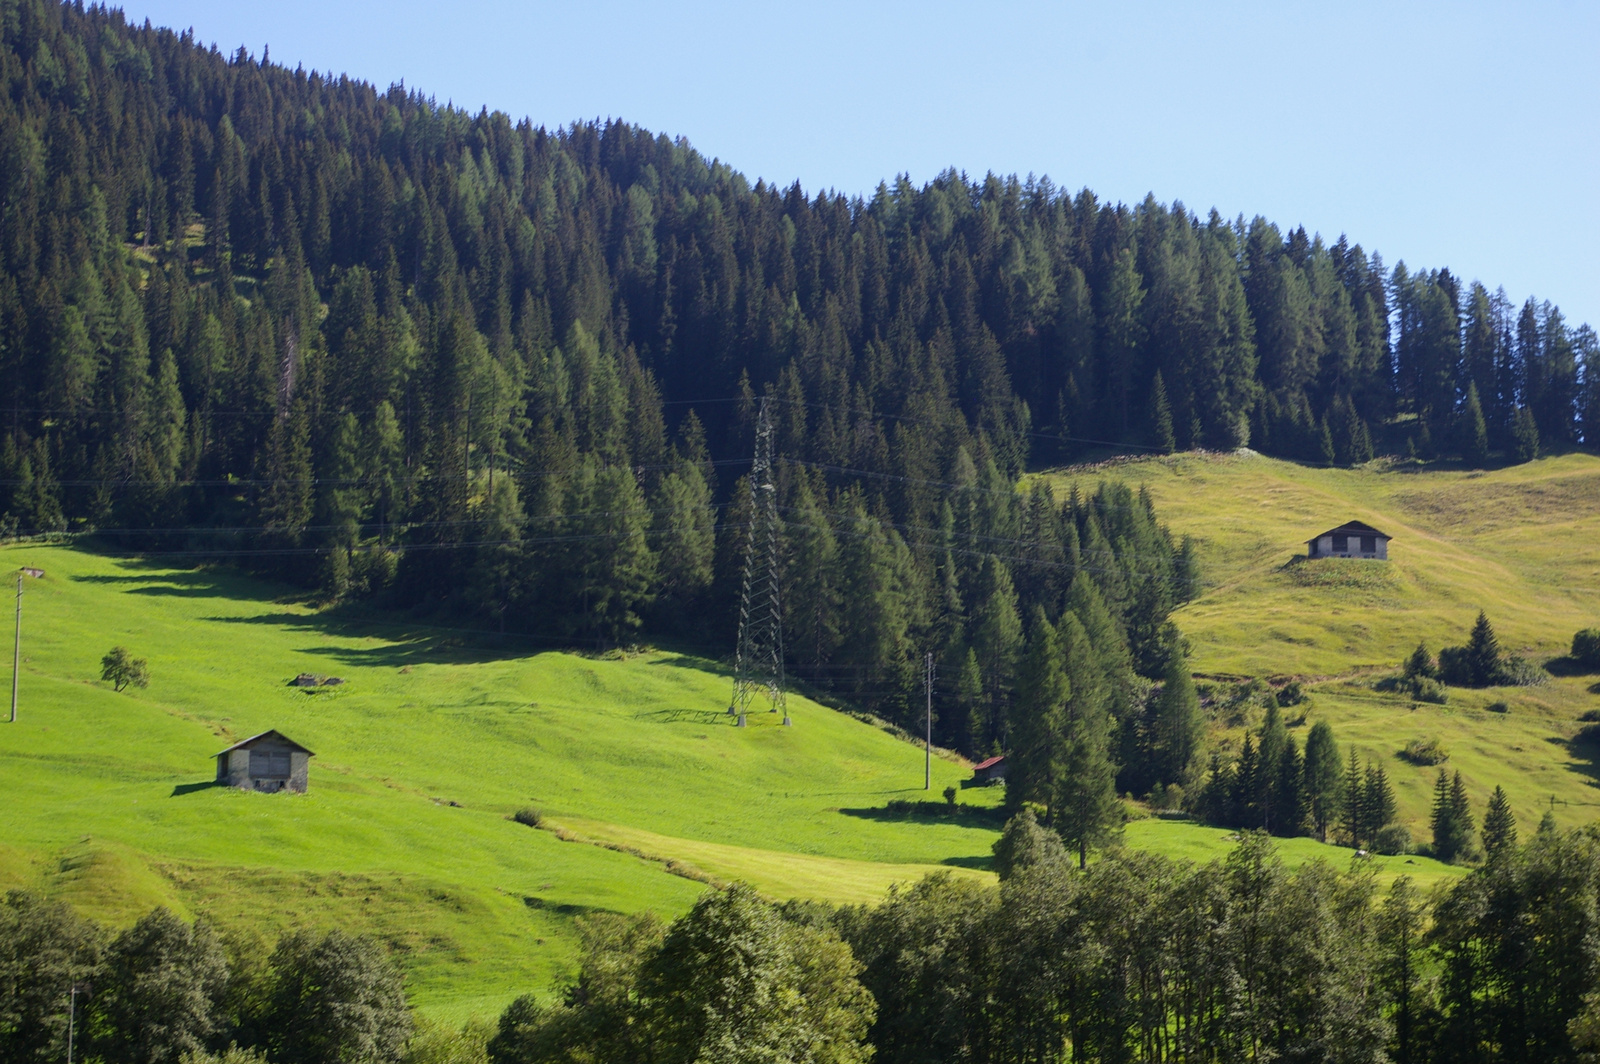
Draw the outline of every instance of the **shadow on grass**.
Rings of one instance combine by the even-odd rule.
[[[594,906],[571,903],[553,903],[531,895],[522,897],[523,904],[529,908],[565,917],[577,917],[600,913],[620,914],[615,910]]]
[[[949,857],[940,861],[941,865],[986,871],[994,871],[994,859],[992,855],[986,856]]]
[[[344,665],[360,667],[400,667],[423,664],[472,664],[528,657],[538,653],[567,648],[535,637],[438,626],[407,619],[388,620],[342,607],[310,614],[282,612],[243,617],[209,616],[198,619],[220,623],[266,626],[348,640],[384,640],[381,646],[360,646],[331,644],[296,648],[297,652],[326,656]]]
[[[667,709],[636,713],[633,719],[658,723],[688,723],[706,726],[732,723],[732,719],[723,710]]]
[[[226,786],[217,780],[213,779],[201,782],[175,785],[169,797],[179,797],[201,791]]]
[[[1558,677],[1567,677],[1593,675],[1597,670],[1582,663],[1568,655],[1564,655],[1545,661],[1543,669],[1551,675]],[[1590,687],[1591,692],[1600,691],[1600,683]]]
[[[900,823],[915,822],[933,824],[950,824],[962,827],[998,830],[1004,827],[1007,816],[1000,807],[989,808],[930,801],[897,801],[883,807],[859,808],[843,808],[838,811],[848,816],[880,822]]]
[[[1573,760],[1572,770],[1587,777],[1588,786],[1600,788],[1600,724],[1590,723],[1581,728],[1572,739],[1563,739],[1557,736],[1547,737],[1546,742],[1566,750]]]

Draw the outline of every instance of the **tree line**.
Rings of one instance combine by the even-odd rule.
[[[288,933],[273,946],[245,938],[227,938],[204,919],[190,923],[159,907],[116,936],[77,915],[64,904],[14,890],[0,904],[0,1059],[17,1064],[43,1064],[66,1059],[70,1037],[74,1060],[112,1064],[211,1064],[206,1054],[233,1046],[245,1050],[228,1055],[229,1064],[344,1064],[401,1060],[413,1038],[413,1024],[399,971],[383,947],[371,940],[337,931]]]
[[[796,903],[773,907],[743,889],[705,895],[690,914],[666,928],[650,917],[588,917],[580,971],[557,1002],[523,997],[506,1010],[487,1048],[491,1064],[551,1064],[576,1060],[736,1060],[926,1062],[1404,1061],[1575,1062],[1600,1047],[1600,999],[1594,929],[1600,888],[1600,843],[1592,832],[1562,835],[1548,822],[1527,846],[1500,845],[1484,865],[1429,899],[1405,876],[1384,889],[1361,860],[1343,874],[1318,861],[1289,871],[1263,833],[1248,833],[1227,857],[1201,866],[1144,853],[1115,851],[1081,871],[1056,834],[1019,815],[998,845],[1002,876],[999,889],[941,874],[892,893],[882,905],[839,909]]]

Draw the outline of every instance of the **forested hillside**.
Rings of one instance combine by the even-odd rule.
[[[497,113],[441,107],[425,96],[218,53],[169,30],[128,26],[119,12],[29,0],[0,0],[0,189],[1,514],[10,532],[91,531],[120,549],[228,557],[339,596],[381,595],[394,605],[465,614],[510,633],[597,646],[647,636],[728,651],[750,495],[744,482],[758,397],[772,398],[789,561],[785,577],[790,663],[800,677],[898,719],[915,715],[923,651],[936,652],[945,696],[936,738],[972,752],[1000,746],[1020,671],[1028,632],[1064,641],[1126,632],[1127,651],[1096,663],[1107,711],[1127,729],[1140,680],[1164,675],[1177,644],[1164,619],[1194,588],[1192,555],[1159,525],[1148,500],[1120,490],[1064,499],[1013,489],[1024,465],[1106,451],[1242,446],[1316,462],[1360,462],[1378,446],[1487,459],[1600,441],[1600,345],[1548,304],[1515,305],[1444,270],[1391,269],[1356,245],[1154,202],[1116,206],[1039,181],[945,174],[920,189],[902,180],[864,200],[755,183],[670,138],[614,121],[548,131]]]

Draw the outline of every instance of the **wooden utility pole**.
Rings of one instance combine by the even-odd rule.
[[[9,722],[14,723],[17,719],[18,695],[18,680],[20,668],[20,627],[22,612],[23,581],[26,575],[41,579],[44,575],[44,570],[22,566],[17,575],[16,610],[13,665],[13,679]]]
[[[17,577],[15,635],[14,640],[13,677],[9,723],[14,723],[17,718],[18,692],[18,677],[20,665],[20,626],[22,611],[23,580],[24,574],[19,570]]]
[[[932,684],[934,672],[933,658],[930,650],[926,655],[925,664],[926,707],[925,734],[925,790],[931,790],[931,702]]]

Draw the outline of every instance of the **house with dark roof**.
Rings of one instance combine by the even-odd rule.
[[[1338,557],[1383,560],[1388,560],[1387,546],[1392,537],[1371,526],[1359,521],[1351,521],[1318,535],[1307,541],[1308,558]]]
[[[972,781],[976,783],[985,783],[1002,782],[1005,777],[1005,754],[991,757],[974,766]]]
[[[238,742],[217,754],[216,782],[241,789],[272,793],[286,790],[295,793],[305,793],[308,785],[308,763],[314,753],[273,729]]]

